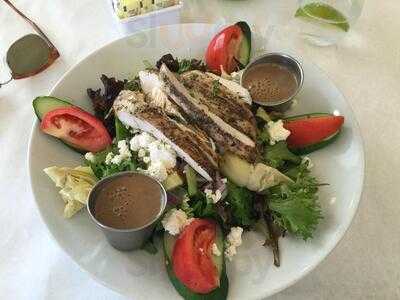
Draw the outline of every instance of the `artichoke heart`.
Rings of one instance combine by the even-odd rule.
[[[64,218],[70,218],[79,211],[86,205],[89,194],[91,190],[97,181],[97,179],[93,173],[92,169],[89,167],[85,167],[79,166],[75,168],[53,166],[43,170],[50,178],[54,182],[57,187],[61,188],[59,193],[66,204],[64,210]]]
[[[252,164],[234,154],[227,152],[222,157],[220,161],[220,169],[221,173],[238,186],[245,187],[252,191],[260,192],[273,186],[277,185],[282,182],[291,182],[291,179],[276,169],[262,163]]]

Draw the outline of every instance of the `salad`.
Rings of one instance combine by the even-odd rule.
[[[312,173],[313,162],[305,155],[331,144],[340,134],[345,118],[327,113],[313,113],[297,116],[288,116],[282,112],[270,111],[252,102],[251,94],[237,80],[241,70],[249,63],[251,50],[251,32],[246,22],[240,22],[224,29],[214,37],[207,48],[204,61],[191,58],[178,59],[168,53],[129,79],[120,80],[101,75],[104,90],[88,88],[87,93],[93,107],[94,115],[64,100],[46,96],[34,98],[33,106],[43,132],[58,139],[72,150],[82,154],[82,165],[75,168],[52,166],[43,170],[60,190],[60,195],[66,204],[63,216],[70,218],[85,207],[89,193],[98,180],[123,171],[134,171],[146,174],[160,181],[168,193],[168,206],[143,249],[153,254],[158,251],[156,239],[162,240],[167,272],[171,282],[184,299],[227,299],[229,282],[226,272],[226,264],[233,260],[242,243],[242,234],[248,231],[256,231],[265,236],[264,246],[273,252],[275,267],[281,265],[279,240],[287,235],[306,240],[311,239],[323,215],[318,198],[318,190],[323,185]]]

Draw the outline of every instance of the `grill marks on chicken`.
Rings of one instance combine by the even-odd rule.
[[[215,97],[210,97],[210,92],[213,92],[209,85],[214,79],[203,73],[190,72],[189,75],[183,75],[182,80],[192,89],[188,90],[164,64],[160,69],[160,78],[163,84],[162,89],[177,105],[181,107],[187,117],[205,131],[214,141],[222,151],[229,151],[238,155],[250,162],[254,161],[257,153],[254,140],[256,129],[254,116],[248,108],[244,104],[239,102],[235,94],[228,98],[229,93],[222,86],[223,93],[219,99]],[[195,80],[192,74],[197,74],[198,78]],[[248,133],[251,137],[245,134],[244,132]]]
[[[252,140],[256,140],[256,122],[253,114],[248,107],[239,96],[220,83],[214,76],[198,71],[191,71],[186,73],[182,74],[181,79],[184,86],[189,90],[195,94],[195,98],[198,99],[199,103],[206,105],[211,112],[219,117],[234,128],[248,135]]]
[[[186,161],[193,169],[206,179],[211,181],[218,167],[218,157],[206,135],[199,129],[191,125],[186,125],[170,117],[163,111],[162,107],[157,107],[153,101],[140,92],[122,91],[114,103],[114,110],[121,122],[134,128],[138,128],[151,134],[170,145],[182,159]]]
[[[250,162],[254,162],[257,155],[255,144],[256,132],[256,124],[254,116],[239,93],[220,83],[220,78],[214,75],[197,71],[192,71],[182,74],[179,78],[163,64],[159,70],[147,70],[139,72],[139,76],[143,92],[121,91],[114,103],[114,110],[118,118],[126,125],[143,130],[151,134],[156,138],[169,144],[176,152],[184,160],[204,178],[211,181],[218,169],[218,155],[215,151],[213,141],[221,152],[229,151],[245,159]]]

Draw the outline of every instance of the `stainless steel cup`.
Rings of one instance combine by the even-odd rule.
[[[88,211],[92,219],[95,223],[103,232],[108,242],[115,248],[122,251],[128,251],[140,248],[150,236],[154,228],[156,222],[162,215],[165,209],[167,201],[167,195],[163,186],[156,180],[146,175],[140,173],[127,171],[129,172],[122,172],[100,180],[94,187],[89,195],[87,206]],[[143,226],[141,227],[129,229],[119,229],[113,228],[99,222],[95,216],[95,204],[99,194],[105,185],[111,181],[122,176],[144,176],[150,178],[159,185],[161,189],[160,210],[156,217]]]
[[[284,111],[288,109],[292,103],[294,98],[298,93],[301,89],[303,84],[304,78],[304,74],[303,69],[301,65],[298,60],[287,54],[283,53],[279,53],[269,53],[256,58],[246,67],[241,77],[241,85],[243,85],[244,79],[250,70],[255,66],[262,63],[273,63],[281,65],[286,67],[289,71],[293,73],[296,78],[297,83],[297,87],[295,91],[291,96],[286,99],[282,99],[277,101],[272,102],[264,101],[266,102],[258,101],[252,101],[258,104],[273,109],[273,110]]]

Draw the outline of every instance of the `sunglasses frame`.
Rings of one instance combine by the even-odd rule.
[[[8,0],[2,0],[10,7],[28,23],[31,25],[36,32],[38,36],[44,40],[48,46],[50,51],[48,58],[47,63],[43,65],[39,68],[30,72],[23,74],[13,74],[11,69],[11,78],[8,82],[0,83],[0,86],[8,83],[14,79],[21,79],[33,76],[41,72],[47,68],[54,63],[54,62],[60,55],[58,50],[36,23],[31,20],[23,13],[19,10]]]

